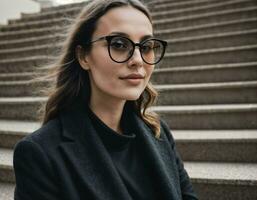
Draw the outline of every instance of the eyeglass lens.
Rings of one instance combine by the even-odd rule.
[[[118,37],[113,37],[109,45],[109,52],[112,59],[117,62],[124,62],[128,60],[133,54],[134,52],[134,47],[135,49],[133,42],[126,38],[117,36]],[[145,62],[149,64],[155,64],[160,61],[162,57],[164,49],[165,48],[161,42],[155,39],[150,39],[140,44],[140,50],[141,56],[144,61]]]

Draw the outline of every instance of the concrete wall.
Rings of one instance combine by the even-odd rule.
[[[0,24],[6,24],[8,19],[11,19],[20,18],[21,11],[22,12],[27,13],[31,13],[40,11],[40,4],[35,2],[31,0],[0,0]]]

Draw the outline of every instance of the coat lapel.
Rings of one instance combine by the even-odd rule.
[[[74,105],[75,109],[64,112],[61,113],[60,118],[62,125],[63,130],[64,142],[59,145],[60,150],[65,156],[69,160],[67,160],[74,170],[74,172],[79,178],[80,187],[85,186],[90,192],[94,197],[94,199],[100,199],[111,200],[116,199],[131,200],[130,196],[117,171],[112,161],[112,160],[100,139],[98,135],[95,131],[91,124],[87,114],[86,113],[86,108],[82,106],[78,106]]]
[[[182,199],[180,192],[176,189],[180,187],[175,184],[180,184],[176,181],[179,180],[175,159],[176,158],[172,159],[171,147],[166,137],[165,133],[161,132],[161,140],[157,140],[154,136],[150,128],[144,123],[142,119],[135,115],[134,117],[135,123],[135,129],[139,138],[141,145],[142,143],[144,153],[143,153],[148,161],[153,167],[153,172],[157,178],[157,184],[159,185],[162,197],[162,199],[177,200]]]
[[[80,103],[75,103],[72,110],[61,112],[60,116],[60,120],[62,124],[62,132],[64,140],[59,146],[61,151],[66,157],[74,169],[74,173],[77,173],[81,183],[85,185],[90,191],[94,195],[95,199],[99,199],[99,193],[101,193],[101,199],[110,200],[116,199],[131,200],[131,198],[113,163],[111,158],[98,135],[91,124],[85,107]],[[175,161],[171,159],[171,148],[164,133],[162,133],[162,141],[156,139],[147,125],[135,114],[133,114],[133,123],[139,143],[142,145],[143,153],[147,161],[152,166],[153,172],[157,178],[157,184],[159,187],[163,197],[162,199],[173,200],[181,199],[180,192],[175,188],[179,188],[176,184],[176,180],[179,180]]]

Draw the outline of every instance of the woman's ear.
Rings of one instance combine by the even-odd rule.
[[[89,70],[90,68],[89,64],[86,57],[87,57],[86,54],[85,50],[79,45],[76,47],[76,56],[81,67],[85,70]]]

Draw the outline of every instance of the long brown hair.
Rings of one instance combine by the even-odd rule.
[[[76,47],[79,45],[84,46],[90,41],[95,30],[98,19],[106,13],[110,9],[123,6],[131,6],[139,10],[145,14],[152,24],[152,20],[148,9],[138,0],[95,0],[87,4],[73,23],[68,32],[66,39],[63,44],[62,49],[57,61],[52,66],[48,77],[53,78],[50,87],[44,89],[44,95],[48,95],[48,99],[46,105],[42,106],[40,113],[41,113],[40,118],[43,125],[47,123],[50,120],[56,117],[61,110],[69,106],[74,99],[78,97],[81,93],[86,91],[88,97],[90,94],[88,71],[82,69],[76,57]],[[149,82],[138,100],[132,102],[134,105],[135,111],[152,130],[156,138],[160,138],[160,122],[157,114],[145,110],[156,102],[157,92]],[[90,50],[90,48],[86,50]]]

